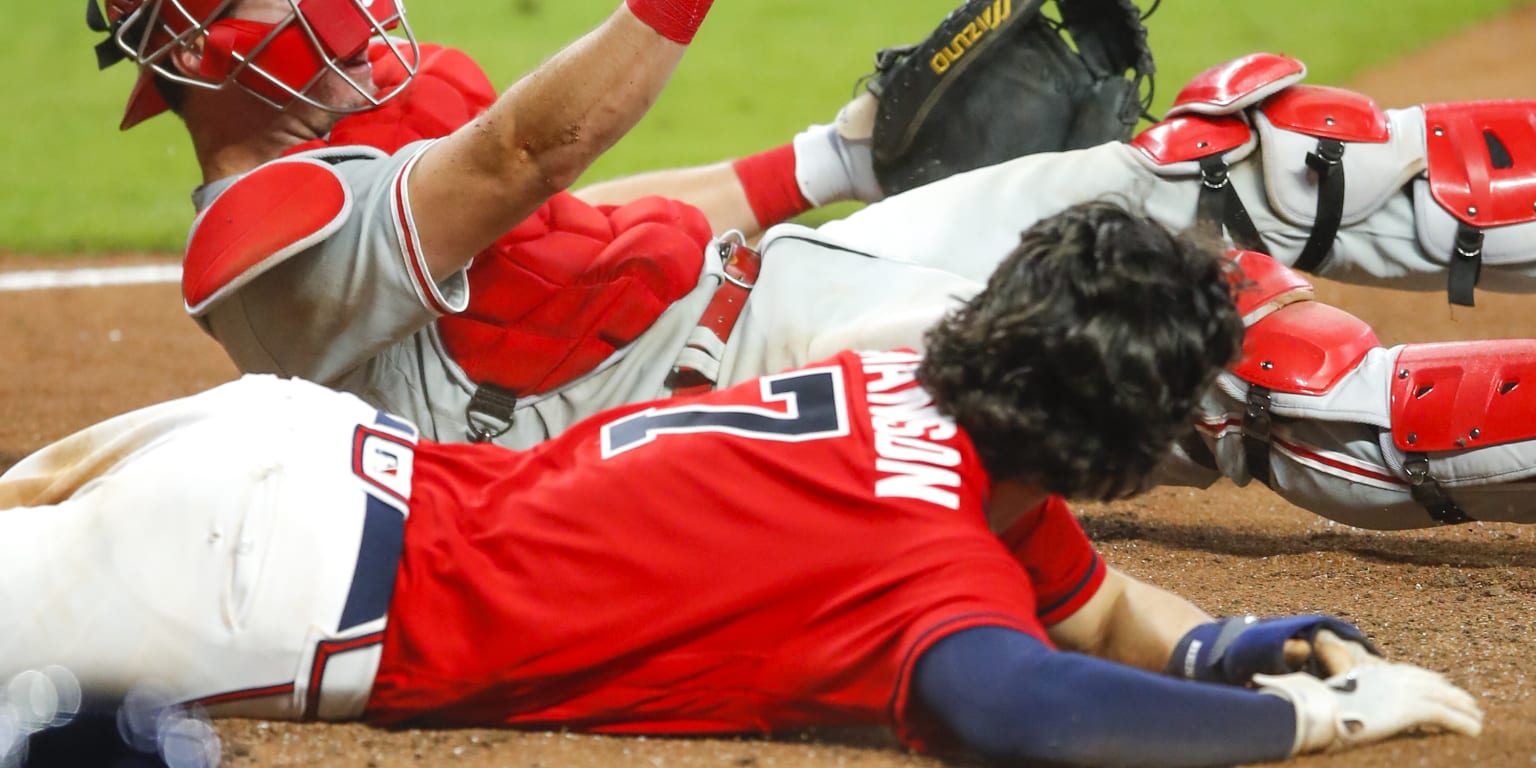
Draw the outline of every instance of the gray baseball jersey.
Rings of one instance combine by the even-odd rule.
[[[431,142],[419,142],[391,156],[368,148],[342,147],[297,155],[298,160],[326,164],[348,189],[350,202],[332,231],[274,264],[263,264],[236,278],[214,299],[191,309],[242,370],[302,377],[360,395],[374,405],[414,420],[430,438],[453,441],[469,439],[467,412],[476,385],[446,351],[433,320],[467,306],[469,286],[462,271],[436,284],[423,279],[408,198],[400,192],[414,160]],[[764,268],[729,344],[703,344],[722,385],[810,363],[843,349],[912,346],[955,296],[972,294],[978,285],[945,272],[873,257],[801,227],[779,227],[763,242]],[[562,431],[578,420],[614,406],[668,395],[667,378],[687,344],[709,338],[697,325],[724,274],[714,248],[709,249],[696,288],[665,311],[649,329],[587,374],[557,389],[519,399],[511,428],[494,440],[507,447],[526,447]],[[200,187],[193,200],[204,211],[238,180],[230,179]]]

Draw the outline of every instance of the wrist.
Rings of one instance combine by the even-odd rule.
[[[1361,655],[1375,652],[1362,633],[1354,625],[1320,613],[1260,619],[1251,616],[1233,617],[1199,625],[1192,629],[1176,644],[1165,671],[1169,674],[1190,679],[1244,686],[1256,672],[1274,675],[1303,670],[1325,678],[1331,673],[1317,656],[1314,643],[1319,631],[1328,630],[1340,640],[1357,644]],[[1303,641],[1306,654],[1303,659],[1287,662],[1286,644],[1293,639]]]
[[[736,160],[732,165],[760,227],[764,229],[811,209],[814,205],[804,194],[797,182],[797,151],[793,145],[785,145],[777,148]]]
[[[1291,673],[1283,675],[1254,675],[1253,682],[1258,686],[1259,693],[1283,698],[1294,707],[1296,721],[1291,756],[1327,750],[1334,745],[1338,737],[1338,702],[1326,683],[1305,673]]]
[[[634,16],[663,36],[675,42],[686,45],[691,42],[709,10],[714,0],[626,0],[626,5]]]
[[[1239,684],[1247,681],[1231,680],[1223,663],[1229,648],[1237,637],[1258,621],[1253,615],[1220,619],[1198,625],[1185,634],[1175,646],[1165,669],[1165,673],[1178,677],[1197,681]]]

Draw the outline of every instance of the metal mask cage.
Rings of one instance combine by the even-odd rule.
[[[230,51],[235,64],[222,79],[214,80],[184,73],[170,60],[173,53],[208,35],[212,24],[224,18],[236,0],[223,0],[201,19],[180,0],[148,0],[114,25],[112,40],[127,57],[171,82],[215,91],[232,82],[261,101],[279,110],[297,101],[328,112],[346,114],[372,110],[400,93],[415,75],[420,59],[420,47],[404,13],[404,5],[396,0],[394,13],[381,20],[368,11],[374,0],[348,0],[372,28],[371,40],[388,42],[387,50],[407,75],[385,92],[375,92],[374,82],[359,83],[346,73],[335,56],[329,53],[313,25],[300,9],[300,0],[286,0],[292,12],[275,26],[254,46],[246,51]],[[324,65],[303,83],[288,83],[255,62],[283,32],[296,27]],[[310,95],[310,91],[329,73],[335,74],[366,102],[355,107],[327,104]],[[275,96],[249,83],[252,76],[281,95]],[[397,26],[398,34],[390,33]]]

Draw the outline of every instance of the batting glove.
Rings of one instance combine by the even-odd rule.
[[[1483,714],[1472,696],[1436,672],[1406,663],[1384,663],[1362,666],[1350,672],[1321,680],[1303,672],[1280,675],[1254,675],[1253,680],[1261,692],[1286,698],[1296,710],[1298,730],[1291,754],[1341,750],[1375,742],[1417,729],[1452,732],[1474,737],[1481,733]]]

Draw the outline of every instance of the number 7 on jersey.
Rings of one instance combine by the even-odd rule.
[[[603,459],[653,442],[659,435],[710,432],[726,433],[752,439],[786,442],[797,442],[843,436],[849,434],[842,369],[835,367],[802,370],[760,378],[759,383],[763,406],[690,404],[667,407],[651,407],[618,419],[604,426],[601,434]]]

